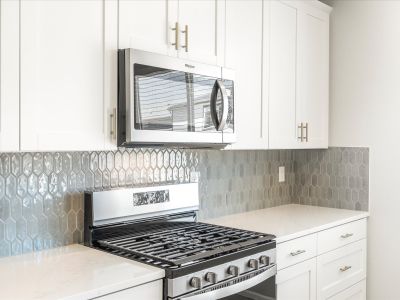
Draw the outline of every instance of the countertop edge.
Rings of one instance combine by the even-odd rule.
[[[125,290],[131,288],[137,287],[146,284],[159,280],[165,277],[165,273],[163,269],[160,269],[159,272],[155,272],[154,274],[140,276],[140,280],[136,279],[130,279],[123,282],[106,286],[90,291],[85,292],[65,297],[59,299],[61,300],[85,300],[104,296]]]

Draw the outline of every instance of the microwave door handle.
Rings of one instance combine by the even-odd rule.
[[[229,109],[229,101],[225,86],[221,80],[217,80],[222,97],[222,115],[221,120],[217,129],[220,131],[224,130],[227,121]]]
[[[178,297],[178,299],[185,300],[201,300],[218,299],[230,296],[230,295],[234,295],[249,289],[272,277],[276,275],[276,264],[267,269],[263,272],[248,279],[245,278],[252,273],[247,273],[239,277],[243,277],[243,279],[237,281],[239,282],[231,285],[228,285],[219,289],[214,289],[204,293],[191,295],[190,293],[187,295],[182,297]]]
[[[227,94],[226,89],[222,81],[218,79],[215,82],[211,95],[210,108],[211,117],[215,127],[218,131],[222,131],[225,127],[228,115],[229,107],[229,100]],[[218,92],[221,91],[222,99],[222,113],[221,120],[218,119],[217,106],[217,104]]]
[[[219,123],[217,111],[217,102],[219,87],[218,80],[216,80],[213,87],[210,100],[210,112],[212,121],[216,130],[218,130],[219,126]]]

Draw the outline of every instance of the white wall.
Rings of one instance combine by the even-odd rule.
[[[331,110],[330,142],[331,146],[370,146],[370,206],[368,262],[368,300],[400,300],[400,1],[347,1],[335,0],[332,16],[331,37]]]

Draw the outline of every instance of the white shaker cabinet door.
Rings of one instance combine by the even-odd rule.
[[[263,25],[263,0],[250,0],[248,1],[227,1],[226,6],[226,38],[225,65],[229,68],[234,69],[236,73],[234,90],[235,98],[235,130],[237,138],[237,142],[232,145],[232,149],[267,149],[268,143],[267,100],[262,85],[263,47],[262,43]],[[265,2],[266,7],[269,4]]]
[[[177,0],[119,0],[118,10],[119,12],[119,43],[118,47],[121,49],[128,48],[132,48],[166,55],[177,56],[177,51],[174,45],[176,33],[174,29],[178,16],[178,4]]]
[[[179,57],[209,64],[223,64],[223,58],[225,34],[225,0],[178,0],[178,18],[180,29],[180,34]]]
[[[88,150],[103,149],[105,143],[106,127],[104,123],[104,95],[103,84],[104,6],[104,0],[61,0],[57,1],[21,0],[21,53],[20,80],[21,114],[21,150]]]
[[[329,14],[325,12],[306,6],[298,12],[298,46],[297,59],[298,63],[297,72],[297,94],[296,107],[297,113],[297,124],[302,122],[306,124],[306,128],[304,134],[307,134],[307,141],[300,144],[304,148],[328,148],[329,104]]]
[[[276,278],[277,292],[277,300],[316,300],[316,259],[314,258],[309,260],[308,260],[284,269],[278,271]]]
[[[12,1],[0,0],[0,151],[19,151],[19,5],[18,1]]]
[[[273,149],[282,148],[294,148],[298,147],[296,132],[296,59],[297,37],[297,8],[278,1],[271,1],[270,28],[270,58],[269,81],[269,147]]]

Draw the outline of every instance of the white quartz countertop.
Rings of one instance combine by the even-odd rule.
[[[0,259],[0,296],[1,300],[34,299],[66,299],[71,300],[92,298],[153,281],[164,277],[164,270],[150,266],[80,245],[77,244],[53,249]]]
[[[280,206],[231,215],[206,220],[205,222],[213,224],[266,233],[275,235],[277,243],[279,243],[303,236],[360,219],[368,217],[370,213],[366,212],[304,205],[290,204]]]

